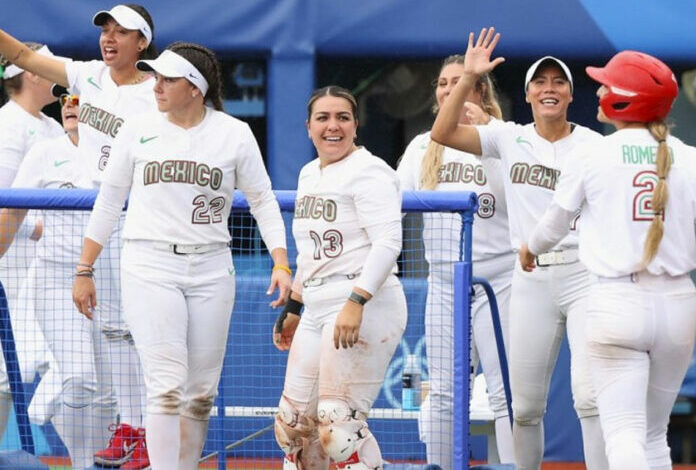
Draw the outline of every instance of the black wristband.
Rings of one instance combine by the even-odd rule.
[[[363,296],[353,291],[350,295],[348,299],[349,300],[356,303],[360,305],[365,305],[365,304],[368,300]]]
[[[289,314],[293,314],[301,316],[301,311],[304,305],[303,303],[295,300],[289,297],[283,309],[274,323],[274,332],[278,334],[282,332],[284,322],[288,315]]]
[[[290,297],[287,301],[282,312],[287,313],[292,313],[301,316],[301,312],[304,305],[302,302],[295,300]]]

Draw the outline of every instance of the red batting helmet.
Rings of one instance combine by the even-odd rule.
[[[678,93],[678,86],[674,75],[670,68],[658,59],[647,54],[634,51],[623,51],[618,53],[603,67],[586,67],[586,72],[591,78],[607,87],[607,93],[602,96],[599,102],[602,110],[607,117],[618,121],[631,122],[647,122],[666,118]]]

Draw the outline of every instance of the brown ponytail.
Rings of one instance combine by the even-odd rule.
[[[670,171],[672,160],[666,140],[669,135],[669,128],[663,120],[649,122],[647,127],[652,136],[658,141],[658,145],[656,165],[657,171],[658,181],[652,196],[651,205],[654,215],[646,237],[643,254],[642,265],[646,266],[653,260],[657,253],[664,231],[664,212],[668,199],[667,177]]]

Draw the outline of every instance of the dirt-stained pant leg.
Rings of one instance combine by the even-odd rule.
[[[350,461],[359,468],[381,468],[381,455],[378,444],[369,430],[365,420],[382,385],[387,367],[400,341],[406,326],[407,310],[403,289],[396,276],[390,276],[382,287],[365,306],[358,343],[351,348],[338,350],[334,347],[333,334],[335,320],[352,289],[353,281],[342,281],[323,286],[321,292],[316,289],[306,289],[303,295],[306,307],[321,316],[322,331],[319,394],[319,433],[322,446],[332,459],[339,463]],[[346,447],[338,445],[333,440],[339,436],[350,437],[353,447],[351,453],[335,451]]]

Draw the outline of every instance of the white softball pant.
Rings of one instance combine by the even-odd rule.
[[[571,386],[575,410],[579,417],[583,433],[583,442],[586,464],[589,470],[606,469],[606,459],[604,455],[595,396],[588,365],[585,333],[587,297],[590,280],[590,275],[581,262],[537,268],[532,273],[524,272],[516,261],[512,284],[510,311],[510,371],[514,424],[513,437],[517,467],[521,470],[535,470],[540,468],[544,448],[543,419],[546,408],[550,382],[564,333],[567,334],[571,356]]]
[[[623,282],[600,279],[591,286],[588,307],[588,346],[593,377],[609,463],[612,470],[626,469],[639,470],[666,470],[672,468],[666,435],[670,414],[692,356],[696,331],[696,291],[688,275],[676,277],[650,275],[640,272],[636,283],[624,277]]]
[[[453,309],[454,290],[453,283],[453,263],[431,263],[428,281],[428,293],[425,315],[426,350],[428,365],[429,394],[421,409],[419,424],[421,439],[426,445],[428,463],[438,465],[443,468],[452,468],[452,453],[454,400],[453,379],[454,342]],[[509,417],[488,299],[482,287],[476,287],[471,310],[472,327],[471,348],[471,364],[475,371],[480,360],[488,388],[490,406],[496,419]],[[486,278],[496,294],[505,344],[508,345],[508,310],[510,297],[512,273],[515,261],[514,252],[491,259],[474,263],[474,276]],[[513,462],[511,448],[507,452],[501,448],[499,453],[503,462]],[[510,426],[505,418],[508,435]]]
[[[235,279],[233,263],[229,249],[223,248],[200,254],[176,254],[169,250],[158,248],[148,241],[125,241],[122,256],[122,288],[125,320],[133,337],[143,367],[147,394],[147,413],[178,415],[202,421],[208,420],[220,378],[235,295]]]
[[[333,341],[334,323],[352,290],[355,281],[346,279],[327,282],[321,286],[305,287],[302,295],[305,309],[294,337],[288,359],[283,395],[293,403],[300,414],[316,420],[318,400],[336,398],[344,399],[350,408],[367,415],[379,393],[389,363],[405,329],[407,318],[406,300],[401,284],[395,276],[390,275],[385,283],[364,308],[358,343],[351,348],[335,349]]]

